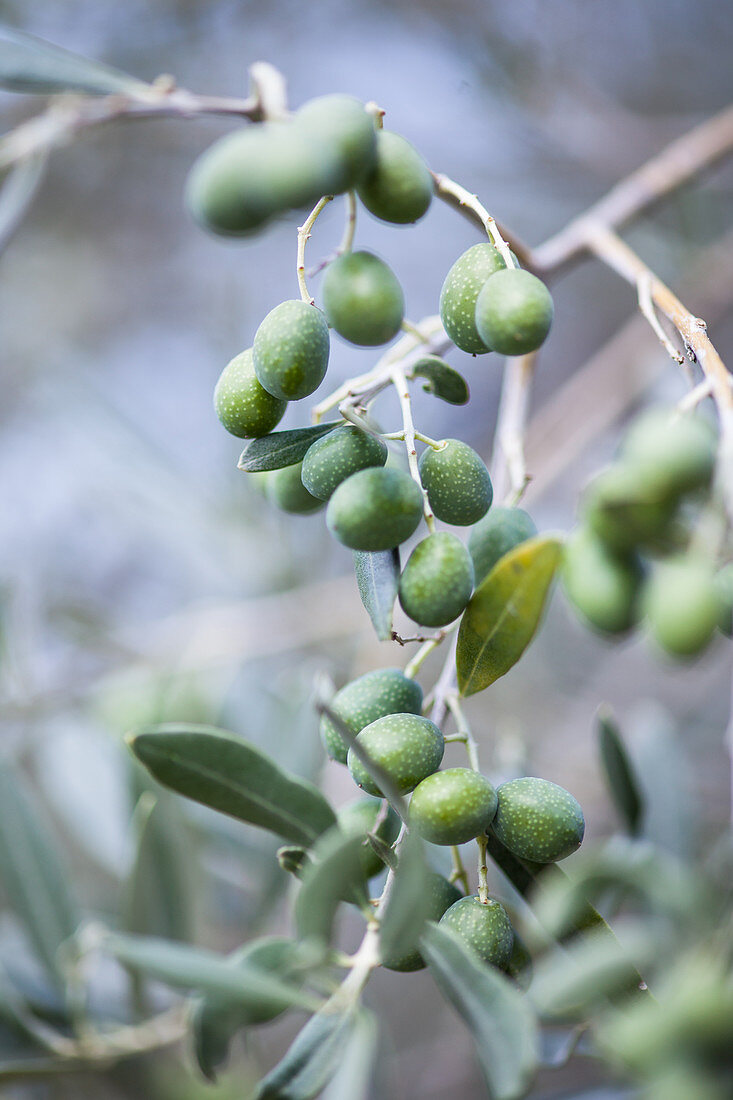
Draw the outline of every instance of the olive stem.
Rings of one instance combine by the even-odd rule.
[[[470,894],[470,884],[467,871],[463,862],[458,845],[451,845],[451,851],[453,866],[449,879],[450,884],[460,883],[465,895]]]
[[[305,246],[311,235],[311,230],[318,217],[327,204],[332,201],[334,196],[328,195],[322,197],[316,204],[304,223],[297,229],[297,276],[301,299],[308,304],[315,305],[315,300],[311,297],[307,287],[305,265]]]
[[[395,363],[391,369],[392,382],[396,388],[401,407],[404,429],[404,439],[407,452],[408,462],[411,476],[418,486],[423,498],[423,511],[426,524],[432,534],[435,530],[435,523],[433,513],[429,503],[427,493],[423,486],[420,475],[415,444],[415,430],[412,415],[411,400],[408,386],[403,368]]]
[[[444,174],[433,174],[433,178],[436,194],[441,198],[459,206],[471,210],[482,224],[491,241],[499,252],[507,268],[513,269],[516,265],[509,246],[499,230],[495,220],[479,200],[477,195],[471,193]]]
[[[419,343],[429,343],[429,337],[426,337],[421,331],[419,327],[406,319],[403,319],[401,326],[402,331],[406,333],[414,336]]]
[[[685,356],[676,348],[663,330],[656,311],[651,292],[652,280],[649,272],[641,272],[637,280],[637,294],[639,309],[643,316],[647,321],[668,355],[677,363],[682,366],[688,365]]]
[[[347,205],[347,216],[342,239],[335,254],[334,259],[339,256],[352,250],[356,227],[357,213],[357,205],[355,191],[348,191],[345,196]]]
[[[437,450],[442,450],[445,446],[445,441],[439,441],[431,438],[416,430],[415,429],[414,435],[416,439]],[[382,433],[382,439],[390,441],[404,441],[404,430],[400,430],[392,433]]]
[[[456,628],[453,626],[442,630],[437,633],[431,638],[427,639],[421,647],[405,667],[404,674],[407,678],[415,678],[420,669],[426,660],[430,655],[443,641],[448,634]]]
[[[479,899],[482,904],[488,904],[488,881],[487,858],[487,851],[488,839],[486,835],[482,834],[475,839],[479,850],[478,865],[478,893]]]
[[[537,353],[533,352],[527,355],[508,358],[505,365],[491,466],[491,476],[496,498],[503,503],[514,503],[521,498],[527,483],[527,476],[524,444],[531,386],[534,375]]]
[[[457,732],[465,742],[470,768],[475,771],[480,771],[478,756],[478,747],[456,693],[452,692],[446,695],[445,702],[456,724]]]

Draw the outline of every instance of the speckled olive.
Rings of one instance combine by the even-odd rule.
[[[266,491],[267,498],[279,508],[284,511],[294,514],[308,514],[323,508],[323,502],[312,496],[303,485],[301,477],[301,463],[272,471],[267,474]]]
[[[354,186],[374,167],[376,156],[376,135],[373,116],[366,111],[363,103],[351,96],[337,93],[320,96],[308,101],[300,107],[295,116],[295,127],[319,147],[327,147],[330,156],[336,157],[338,169],[330,189],[323,190],[320,194],[338,194]]]
[[[369,798],[359,798],[337,810],[338,825],[345,833],[362,835],[365,841],[362,853],[362,864],[366,878],[370,878],[382,872],[385,868],[384,863],[366,840],[368,833],[373,833],[387,845],[391,845],[399,834],[401,823],[399,817],[391,807],[387,807],[386,813],[377,827],[376,823],[383,804],[379,799]]]
[[[406,677],[399,668],[385,668],[371,671],[345,685],[332,699],[330,707],[355,735],[372,722],[389,714],[402,713],[421,714],[423,695],[422,689],[416,681]],[[324,714],[320,726],[321,737],[329,757],[346,765],[348,748],[341,735]]]
[[[526,354],[539,348],[546,339],[552,323],[554,310],[551,296],[545,285],[535,276],[528,272],[516,268],[500,270],[489,277],[481,289],[476,301],[475,324],[480,337],[487,347],[503,355],[514,356]]]
[[[433,195],[433,183],[429,168],[420,154],[405,138],[391,131],[382,130],[377,132],[376,159],[374,166],[357,188],[358,196],[366,208],[378,218],[389,223],[404,224],[417,222],[428,211]]]
[[[427,898],[427,920],[435,922],[439,921],[448,908],[462,897],[460,891],[439,874],[431,872],[428,877],[428,881],[425,887],[425,891]],[[381,955],[381,965],[388,969],[401,972],[412,972],[425,968],[425,963],[417,944],[399,956],[393,955]]]
[[[674,496],[707,488],[711,482],[715,465],[717,445],[715,430],[703,416],[692,414],[679,414],[676,410],[656,408],[645,413],[632,424],[622,444],[621,453],[623,461],[630,469],[641,486],[660,497]]]
[[[387,460],[388,452],[386,444],[379,438],[352,425],[342,425],[313,442],[303,459],[302,476],[304,485],[314,496],[327,501],[341,482],[360,470],[372,467],[383,467]]]
[[[480,584],[502,557],[517,545],[537,535],[537,527],[526,511],[518,508],[496,506],[471,530],[468,541],[468,549],[473,561],[476,587]]]
[[[448,336],[459,349],[472,354],[484,354],[491,350],[481,338],[476,327],[475,312],[478,295],[489,276],[505,267],[505,263],[497,249],[491,243],[485,242],[471,247],[458,258],[448,272],[441,291],[439,309],[442,322]]]
[[[639,594],[643,571],[640,561],[636,555],[617,555],[587,527],[581,526],[570,535],[564,547],[561,574],[563,585],[568,599],[589,625],[602,632],[614,634],[626,631],[634,625],[639,615]]]
[[[254,370],[252,349],[247,349],[231,360],[220,375],[214,391],[214,407],[219,420],[230,433],[240,438],[254,438],[266,435],[279,423],[285,413],[287,402],[274,397],[263,388],[257,378]]]
[[[643,603],[652,636],[658,645],[671,655],[678,657],[691,657],[702,651],[710,641],[717,625],[720,609],[713,571],[707,561],[687,555],[668,559],[657,564],[643,590]]]
[[[467,444],[457,439],[446,439],[439,448],[427,447],[420,459],[419,466],[422,483],[427,492],[430,505],[436,517],[446,523],[462,526],[472,525],[481,519],[490,508],[493,498],[493,490],[488,470],[477,452]]]
[[[585,824],[582,810],[576,799],[565,789],[550,781],[534,777],[524,777],[504,783],[497,790],[498,801],[497,812],[490,828],[500,841],[517,857],[538,863],[551,863],[565,858],[579,847],[583,839]]]
[[[357,742],[369,755],[371,759],[385,770],[400,793],[407,793],[440,766],[444,750],[444,738],[439,728],[428,719],[414,714],[393,714],[379,719],[364,728],[357,737]],[[348,752],[347,763],[353,779],[367,793],[381,797],[382,792],[352,748]]]
[[[390,267],[375,255],[365,251],[345,253],[329,265],[324,276],[322,290],[324,307],[328,323],[346,340],[360,346],[376,346],[389,342],[400,329],[404,314],[404,295],[399,282]]]
[[[449,928],[484,962],[502,969],[508,965],[511,955],[513,940],[513,930],[508,916],[503,906],[494,898],[489,897],[487,903],[482,903],[477,895],[461,898],[448,909],[439,922],[441,926]]]
[[[489,780],[479,773],[467,768],[458,767],[436,772],[425,779],[414,790],[410,804],[409,817],[410,824],[423,838],[431,843],[442,845],[457,845],[462,844],[486,832],[494,817],[497,807],[497,793]]]
[[[329,501],[326,517],[327,526],[335,538],[351,549],[373,551],[390,549],[402,543],[414,533],[423,515],[423,497],[415,481],[402,471],[390,468],[368,468],[351,475],[336,488]]]
[[[280,304],[268,313],[256,331],[253,348],[254,370],[261,385],[272,395],[283,400],[299,400],[309,395],[319,386],[325,375],[328,363],[330,342],[327,322],[322,312],[314,306],[300,300],[289,300]]]
[[[585,523],[604,543],[617,552],[629,551],[637,547],[653,547],[666,541],[676,510],[676,500],[672,497],[663,495],[659,490],[646,484],[639,478],[633,465],[617,463],[604,470],[593,479],[584,492],[580,510]]]
[[[464,610],[471,596],[473,585],[473,566],[467,550],[457,537],[447,532],[438,532],[427,536],[413,550],[402,572],[399,583],[399,601],[404,611],[414,621],[424,626],[437,627],[444,626],[456,619]]]

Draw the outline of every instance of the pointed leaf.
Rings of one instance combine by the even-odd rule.
[[[312,851],[312,862],[302,871],[302,885],[296,900],[295,915],[299,935],[303,938],[311,937],[330,943],[336,911],[343,901],[352,901],[366,908],[369,904],[364,888],[363,851],[363,836],[345,834],[337,827],[323,837]]]
[[[293,465],[302,461],[311,444],[337,427],[343,421],[336,421],[308,427],[274,432],[262,437],[254,439],[246,446],[241,455],[238,464],[239,469],[250,473],[274,470]]]
[[[242,738],[228,732],[205,726],[171,724],[152,728],[128,737],[128,744],[135,755],[159,782],[185,796],[235,818],[271,831],[296,844],[311,845],[321,833],[335,824],[335,815],[326,800],[312,784],[284,772],[273,760]]]
[[[600,754],[610,793],[619,814],[624,822],[629,835],[637,837],[640,833],[644,809],[643,796],[616,722],[609,708],[602,708],[598,713],[598,727]]]
[[[91,94],[108,94],[132,92],[149,86],[124,72],[76,54],[29,34],[4,26],[0,30],[0,87],[18,92],[47,94],[66,91],[73,91]]]
[[[36,155],[20,161],[12,167],[3,182],[0,192],[0,254],[4,251],[24,218],[37,192],[44,177],[47,157],[43,155]]]
[[[320,1006],[316,997],[297,986],[274,975],[272,971],[252,964],[233,965],[230,959],[207,950],[152,937],[140,937],[112,934],[103,941],[104,948],[125,966],[171,986],[203,993],[226,1000],[229,1004],[255,1010],[263,1004],[281,1003],[282,1010],[295,1005],[315,1012]]]
[[[380,925],[380,952],[383,958],[400,958],[413,950],[421,935],[429,911],[428,872],[423,847],[418,837],[409,832],[399,851],[399,861],[392,886]]]
[[[335,1075],[322,1095],[322,1100],[368,1100],[377,1051],[378,1029],[375,1017],[366,1011],[361,1011],[356,1017],[352,1031],[343,1050],[340,1065]]]
[[[335,1012],[321,1012],[311,1018],[295,1039],[281,1061],[259,1084],[252,1100],[311,1100],[319,1094],[332,1078],[343,1057],[344,1047],[348,1042],[356,1021],[354,1011]]]
[[[62,865],[50,829],[45,828],[39,808],[35,806],[20,777],[7,761],[0,763],[0,882],[8,902],[23,925],[24,930],[50,974],[61,985],[64,979],[58,949],[76,932],[81,915],[70,890],[68,873]]]
[[[162,794],[159,798],[149,791],[141,795],[133,819],[133,827],[137,837],[135,857],[124,891],[122,909],[122,926],[125,931],[183,941],[189,940],[192,934],[196,862],[189,827],[179,804],[172,797]]]
[[[421,951],[438,987],[467,1025],[476,1044],[478,1058],[493,1100],[517,1100],[525,1094],[538,1061],[539,1041],[536,1019],[528,1002],[499,971],[483,962],[458,937],[453,931],[438,924],[428,924],[421,942]]]
[[[393,609],[397,595],[400,575],[400,565],[399,550],[395,549],[377,552],[353,551],[356,580],[362,602],[369,615],[379,640],[389,640],[392,635]]]
[[[466,697],[482,690],[509,671],[519,659],[536,633],[560,557],[561,545],[559,538],[548,536],[537,536],[518,545],[502,557],[474,593],[464,613],[459,629],[456,658],[459,690]]]
[[[410,377],[418,376],[427,379],[423,389],[448,403],[455,405],[463,405],[468,402],[470,395],[467,383],[459,373],[438,356],[429,355],[418,360],[411,369]]]

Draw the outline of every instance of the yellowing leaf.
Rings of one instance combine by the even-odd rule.
[[[459,690],[464,697],[481,691],[510,670],[522,655],[536,632],[560,557],[562,542],[555,536],[537,536],[518,545],[500,559],[475,592],[464,613],[459,630],[457,646],[457,670]]]

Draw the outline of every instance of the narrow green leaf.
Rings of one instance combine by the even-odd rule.
[[[475,1042],[479,1061],[493,1100],[516,1100],[525,1095],[538,1061],[539,1039],[536,1019],[528,1002],[499,971],[481,961],[452,931],[437,924],[427,924],[421,943],[421,951],[438,987],[467,1025]]]
[[[641,830],[644,806],[642,793],[615,720],[610,708],[604,707],[597,712],[600,754],[610,794],[630,836],[638,836]]]
[[[229,732],[205,726],[171,724],[152,728],[128,737],[128,744],[134,754],[160,783],[185,796],[235,818],[268,830],[295,844],[310,845],[336,821],[333,811],[321,793],[309,782],[287,774],[270,758],[245,740]]]
[[[210,951],[157,938],[111,934],[103,942],[104,948],[125,966],[171,986],[210,995],[247,1009],[256,1010],[263,1004],[279,1003],[282,1009],[295,1006],[315,1011],[321,1006],[315,996],[273,975],[272,971],[255,965],[232,965],[231,960]]]
[[[428,380],[423,384],[423,389],[448,403],[455,405],[463,405],[468,402],[470,395],[467,383],[459,373],[438,356],[428,355],[418,360],[411,369],[410,377],[423,377]]]
[[[350,1038],[356,1019],[353,1011],[340,1012],[322,1012],[312,1017],[298,1035],[281,1061],[259,1084],[253,1100],[311,1100],[319,1094],[332,1078],[343,1057],[344,1049]]]
[[[397,596],[400,573],[400,563],[399,550],[395,549],[377,552],[353,551],[355,573],[359,592],[362,602],[369,615],[379,640],[389,640],[392,636],[393,608]]]
[[[354,1025],[345,1047],[338,1070],[322,1095],[322,1100],[368,1100],[377,1051],[378,1033],[377,1023],[373,1014],[362,1010],[355,1018]]]
[[[96,94],[128,93],[150,86],[124,72],[76,54],[36,37],[3,25],[0,29],[0,87],[18,92],[47,94],[68,91]]]
[[[254,439],[246,446],[241,455],[238,464],[238,469],[251,473],[268,471],[290,466],[302,461],[311,444],[337,427],[343,421],[335,421],[308,427],[274,432],[268,435]]]
[[[429,912],[428,873],[423,846],[418,837],[408,832],[400,849],[399,860],[392,887],[380,924],[380,951],[383,958],[400,958],[413,950],[422,933]]]
[[[5,250],[28,211],[44,177],[47,157],[39,154],[20,161],[10,170],[2,183],[0,194],[0,254]]]
[[[196,854],[188,824],[178,803],[170,796],[162,794],[159,798],[149,791],[141,796],[133,816],[133,828],[137,838],[135,858],[123,892],[122,927],[125,931],[183,941],[189,941],[193,933],[194,892],[197,876]]]
[[[303,870],[301,888],[297,896],[295,907],[295,917],[299,935],[304,939],[310,937],[330,943],[336,911],[343,901],[352,901],[366,909],[369,903],[365,892],[362,853],[363,838],[359,835],[348,835],[335,828],[323,837],[312,851],[312,862]]]
[[[461,694],[467,696],[483,690],[511,669],[521,656],[536,633],[561,554],[561,542],[557,537],[541,535],[519,544],[502,557],[474,593],[463,615],[459,630],[456,655],[458,683]]]
[[[59,984],[65,984],[58,949],[75,934],[81,915],[70,890],[68,873],[62,865],[50,830],[45,827],[40,810],[33,802],[20,777],[6,760],[0,763],[0,880],[7,900],[21,922],[25,931],[52,978]]]

